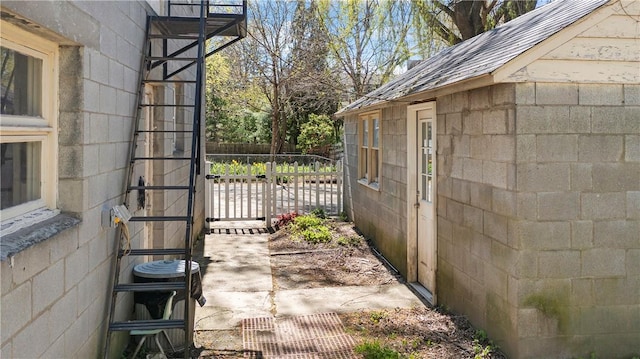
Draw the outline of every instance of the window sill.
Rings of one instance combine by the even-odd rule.
[[[379,184],[378,182],[367,182],[367,180],[365,179],[360,179],[359,178],[358,183],[366,187],[376,191],[380,191]]]
[[[81,221],[78,219],[65,214],[59,214],[51,218],[42,221],[28,227],[7,235],[3,235],[0,244],[0,261],[4,261],[18,253],[30,247],[57,235],[67,229],[77,226]]]

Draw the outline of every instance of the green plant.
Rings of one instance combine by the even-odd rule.
[[[354,236],[350,237],[340,236],[336,241],[338,245],[345,246],[357,246],[360,242],[361,241],[360,237]]]
[[[370,320],[374,323],[377,324],[383,319],[384,319],[387,317],[387,313],[383,311],[372,311],[369,315]]]
[[[488,339],[487,333],[483,330],[476,330],[473,341],[474,359],[483,359],[490,358],[492,353],[497,350],[497,346],[494,345],[492,341]]]
[[[332,122],[329,116],[323,115],[310,114],[307,122],[302,124],[300,127],[300,133],[297,139],[298,146],[304,154],[313,149],[329,145],[335,142],[335,140]]]
[[[348,221],[348,217],[347,212],[344,211],[339,213],[339,217],[340,221],[346,222]]]
[[[315,244],[322,243],[326,243],[331,241],[332,237],[331,230],[330,232],[329,228],[323,225],[314,227],[308,228],[300,232],[300,235],[304,241]]]
[[[313,210],[310,213],[317,217],[321,219],[325,219],[328,217],[324,209],[322,208],[317,208]]]
[[[380,341],[376,341],[368,342],[368,341],[363,343],[356,346],[355,351],[360,354],[362,354],[365,359],[401,359],[402,357],[400,353],[391,348],[381,345]]]
[[[319,218],[312,214],[308,214],[306,215],[298,216],[294,219],[293,223],[293,227],[295,227],[291,229],[295,232],[323,225],[324,221],[320,218]]]
[[[298,214],[297,212],[292,212],[290,213],[286,213],[277,216],[278,221],[277,221],[276,225],[279,227],[284,227],[288,225],[293,221],[294,221]]]

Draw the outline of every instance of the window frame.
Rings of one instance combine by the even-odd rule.
[[[38,59],[42,60],[41,83],[41,116],[5,115],[0,116],[0,143],[41,142],[40,157],[41,184],[40,193],[40,198],[35,200],[0,210],[2,221],[9,220],[42,208],[57,209],[58,167],[58,138],[57,134],[58,96],[58,87],[59,53],[57,44],[42,38],[5,21],[1,21],[2,29],[1,37],[3,47],[7,48]]]
[[[381,133],[382,125],[382,110],[376,110],[363,113],[358,115],[358,126],[357,130],[358,146],[358,182],[363,185],[376,190],[380,190],[381,185],[382,163],[382,137]],[[377,146],[374,146],[374,139],[377,132]],[[365,145],[364,136],[365,133],[367,134],[367,140]],[[377,131],[374,124],[377,120]],[[372,171],[373,168],[377,169],[373,174]]]

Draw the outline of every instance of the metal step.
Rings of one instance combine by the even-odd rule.
[[[147,190],[187,190],[191,188],[188,186],[131,186],[127,188],[129,189],[127,190],[140,190],[138,189]]]
[[[186,285],[186,281],[175,281],[173,282],[161,282],[139,283],[135,283],[119,284],[114,287],[114,290],[120,292],[148,292],[163,291],[184,290]]]
[[[138,216],[134,217],[131,217],[129,221],[134,222],[152,222],[173,221],[185,221],[190,220],[190,218],[186,216]]]
[[[166,56],[168,57],[160,56],[152,56],[147,58],[151,59],[149,60],[156,61],[191,61],[195,62],[199,59],[196,57],[174,57]]]
[[[132,162],[138,160],[191,160],[191,158],[189,157],[136,157],[132,159]]]
[[[138,106],[145,107],[195,107],[195,105],[181,104],[183,105],[169,104],[143,104],[145,103],[141,104]]]
[[[122,322],[114,322],[109,325],[109,329],[112,331],[120,331],[143,330],[168,329],[178,328],[183,329],[185,325],[184,320],[164,320],[161,319],[157,320],[142,320]]]
[[[173,256],[178,255],[178,256],[186,254],[186,250],[183,248],[166,248],[162,249],[156,248],[143,248],[139,249],[134,249],[126,250],[120,249],[118,254],[122,257],[125,253],[130,256],[135,256],[156,255],[171,255]]]
[[[152,16],[151,20],[163,33],[175,35],[180,34],[194,36],[199,33],[199,17],[182,17]],[[240,14],[217,14],[209,13],[206,19],[206,26],[205,33],[209,34],[231,24],[236,26],[230,26],[218,34],[218,36],[240,36],[243,32],[243,28],[241,24],[244,15]]]
[[[194,131],[188,130],[139,130],[136,132],[141,133],[191,133]]]
[[[150,34],[149,37],[151,39],[167,39],[188,40],[198,40],[199,36],[195,35],[191,35],[171,34]]]
[[[151,79],[147,79],[143,80],[143,83],[196,83],[196,81],[194,80],[169,80]]]

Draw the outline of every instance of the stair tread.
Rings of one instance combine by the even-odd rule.
[[[187,216],[137,216],[129,218],[129,221],[134,222],[159,221],[184,221],[189,220],[191,219]]]
[[[139,283],[133,283],[117,284],[114,289],[115,291],[124,292],[144,292],[159,291],[180,290],[184,290],[186,286],[186,281],[174,281],[172,282],[161,282]]]
[[[167,130],[139,130],[136,132],[141,133],[191,133],[194,131],[188,130],[173,130],[175,131]]]
[[[195,35],[174,34],[152,34],[148,36],[151,39],[169,39],[190,40],[195,40],[199,39],[199,36]]]
[[[191,160],[191,157],[137,157],[133,158],[133,161],[138,160]]]
[[[149,59],[155,61],[195,61],[199,59],[196,57],[185,57],[157,56],[150,56]]]
[[[169,80],[151,79],[146,79],[142,81],[145,83],[195,83],[198,81],[194,80]]]
[[[121,322],[114,322],[109,325],[109,329],[112,331],[119,331],[142,330],[166,329],[179,328],[184,328],[185,322],[184,320],[172,319],[166,320],[160,319],[155,320],[140,320]]]
[[[195,105],[187,104],[175,105],[177,104],[147,104],[143,103],[138,106],[147,107],[155,107],[153,106],[162,107],[195,107]]]
[[[186,283],[183,281],[178,281],[176,282],[161,282],[139,283],[133,283],[119,284],[115,286],[115,291],[126,292],[145,292],[177,290],[184,290]]]
[[[186,190],[192,188],[189,186],[129,186],[128,189],[131,190],[143,189],[148,190],[161,190],[165,189],[170,190]]]
[[[123,256],[125,253],[130,256],[153,255],[182,255],[186,254],[186,249],[182,248],[165,248],[161,249],[157,248],[140,248],[138,249],[131,249],[126,251],[121,249],[119,252],[119,256]]]

